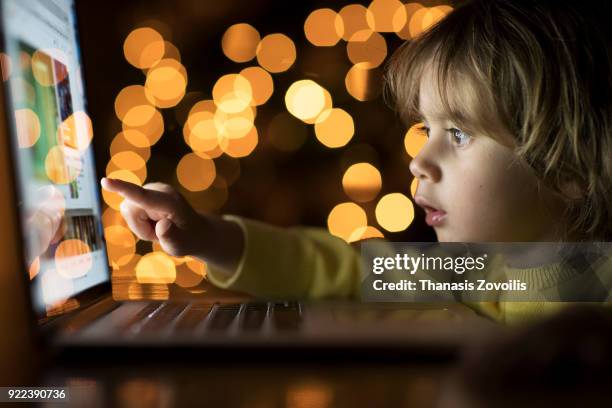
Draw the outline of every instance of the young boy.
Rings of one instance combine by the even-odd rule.
[[[440,242],[511,242],[606,241],[612,236],[612,88],[610,39],[605,2],[533,1],[476,0],[464,3],[426,33],[399,48],[389,63],[386,81],[401,115],[408,120],[422,121],[430,139],[409,167],[419,182],[415,202],[424,208]],[[154,182],[142,187],[116,180],[103,179],[102,187],[125,196],[121,212],[139,239],[158,240],[165,251],[174,256],[192,255],[206,261],[210,265],[209,280],[216,285],[265,297],[288,298],[314,298],[358,295],[360,284],[360,255],[352,246],[318,228],[282,229],[239,217],[198,214],[170,186]],[[518,320],[543,308],[542,304],[482,305],[482,310],[504,321]],[[568,273],[557,264],[532,273],[545,273],[550,284],[567,279]]]

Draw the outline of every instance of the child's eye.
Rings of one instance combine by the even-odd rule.
[[[467,145],[470,141],[471,140],[471,136],[470,136],[459,129],[455,128],[451,128],[446,130],[450,133],[451,137],[454,144],[459,147],[463,147]]]
[[[430,129],[430,128],[424,125],[420,127],[419,126],[419,130],[425,133],[426,136],[429,137]]]

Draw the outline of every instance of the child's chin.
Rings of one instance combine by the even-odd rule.
[[[434,227],[438,242],[461,242],[461,241],[457,235],[458,234],[454,234],[446,228],[444,228]]]
[[[457,233],[456,231],[453,231],[446,226],[444,227],[436,227],[434,228],[437,238],[438,242],[478,242],[472,237],[468,236],[464,234]]]

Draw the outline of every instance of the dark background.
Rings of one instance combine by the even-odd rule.
[[[209,1],[188,0],[166,1],[78,1],[81,43],[89,102],[89,111],[93,121],[99,174],[104,174],[111,140],[121,129],[121,123],[114,113],[114,99],[121,89],[128,85],[144,83],[145,74],[125,61],[122,45],[127,35],[137,27],[152,26],[180,50],[182,63],[188,71],[187,95],[176,108],[162,109],[166,130],[160,141],[151,148],[152,155],[147,164],[148,181],[163,181],[174,185],[196,206],[213,212],[238,214],[279,225],[311,225],[325,227],[328,214],[336,204],[352,200],[344,193],[341,182],[344,171],[355,162],[368,161],[380,169],[383,179],[382,190],[375,200],[362,204],[368,215],[369,225],[376,226],[390,240],[423,241],[436,240],[433,231],[424,222],[423,212],[417,207],[414,221],[406,230],[398,233],[388,233],[376,224],[374,209],[378,199],[385,194],[398,191],[411,198],[409,189],[412,178],[408,167],[410,159],[403,146],[405,127],[382,96],[367,102],[356,101],[345,89],[344,76],[352,65],[346,54],[346,42],[342,40],[334,47],[316,47],[306,40],[303,27],[306,17],[315,9],[327,7],[339,11],[348,1],[311,1],[235,0]],[[198,100],[211,98],[212,87],[219,76],[258,64],[256,60],[245,63],[235,63],[224,56],[221,47],[221,39],[228,26],[243,22],[252,24],[262,36],[281,31],[296,43],[297,57],[295,64],[286,72],[273,74],[275,90],[270,100],[258,109],[255,123],[259,132],[259,145],[247,158],[235,159],[224,155],[215,160],[219,173],[239,171],[240,177],[228,188],[226,200],[214,187],[199,193],[186,192],[177,182],[175,169],[180,158],[191,150],[183,141],[182,128],[185,112]],[[315,139],[313,127],[295,119],[296,128],[307,133],[306,141],[298,151],[287,153],[277,149],[269,143],[267,132],[269,121],[280,112],[285,112],[284,93],[295,80],[312,78],[331,92],[335,107],[341,107],[350,113],[355,121],[355,135],[346,147],[335,149],[326,148]],[[385,33],[389,55],[404,41],[392,33]],[[202,204],[210,201],[221,202],[222,206]],[[445,2],[423,2],[427,7]],[[370,2],[359,2],[367,7]]]

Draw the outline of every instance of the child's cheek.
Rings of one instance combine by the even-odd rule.
[[[491,241],[511,239],[512,219],[517,209],[513,192],[506,188],[498,188],[508,182],[503,173],[490,169],[488,171],[472,174],[463,171],[462,176],[451,182],[448,212],[447,234],[452,236],[454,241]]]

